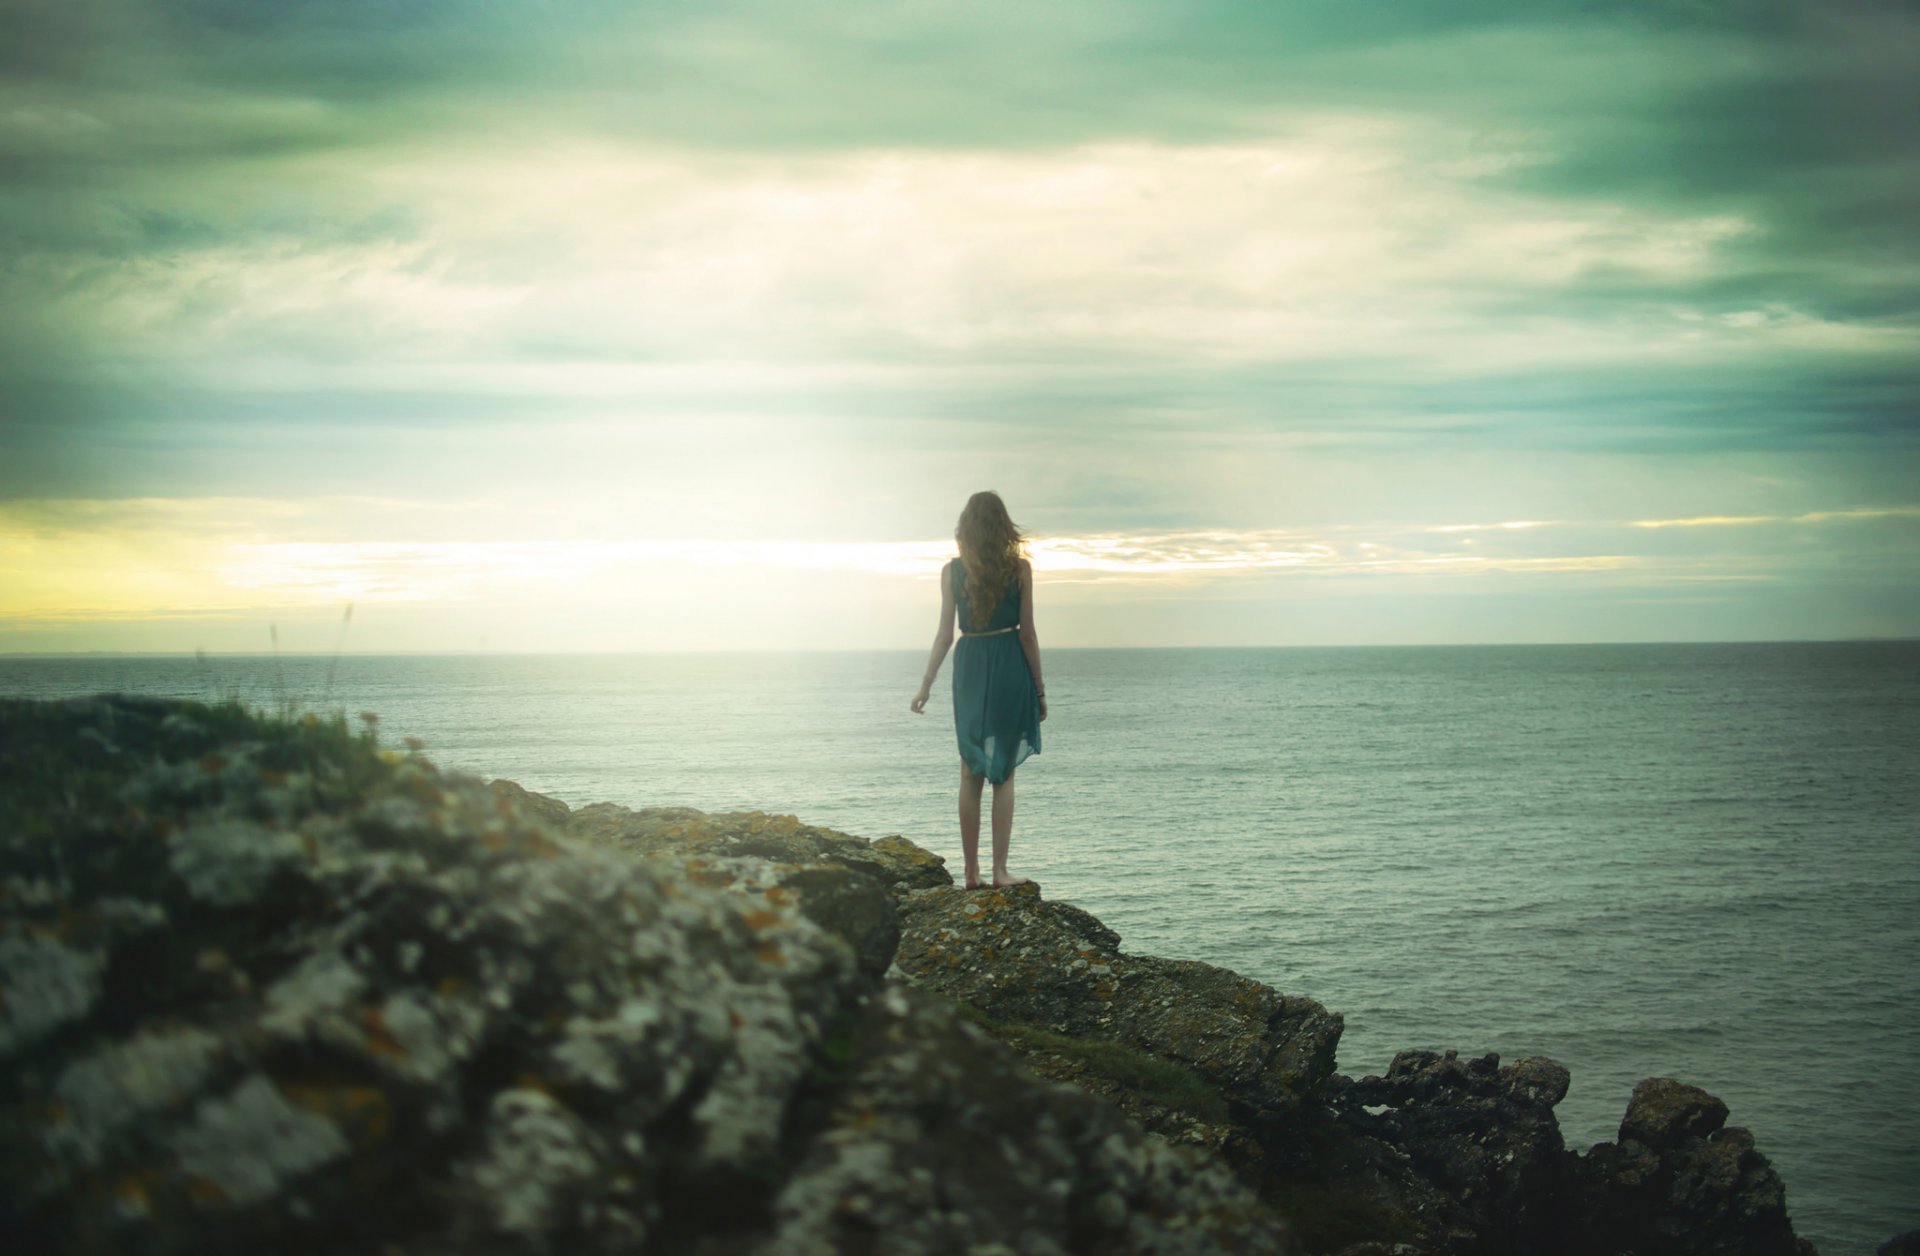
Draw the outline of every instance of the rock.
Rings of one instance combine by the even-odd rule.
[[[108,699],[81,704],[0,702],[0,965],[6,1018],[0,1044],[0,1230],[10,1251],[195,1253],[209,1251],[440,1253],[824,1252],[865,1233],[899,1251],[942,1250],[958,1235],[986,1250],[1289,1251],[1284,1228],[1225,1169],[1157,1143],[1093,1098],[1034,1079],[1008,1051],[904,990],[871,997],[891,949],[892,893],[871,875],[826,859],[791,865],[708,842],[709,855],[645,860],[562,836],[522,800],[346,732],[339,721],[278,722],[194,704]],[[749,820],[738,827],[803,837],[791,826]]]
[[[1669,1079],[1649,1079],[1636,1086],[1616,1144],[1599,1144],[1574,1161],[1569,1177],[1569,1252],[1596,1255],[1632,1250],[1641,1256],[1795,1256],[1812,1248],[1794,1235],[1786,1208],[1784,1186],[1745,1128],[1726,1126],[1727,1106],[1707,1092]]]
[[[1408,1051],[1395,1056],[1385,1077],[1369,1076],[1349,1085],[1343,1095],[1343,1119],[1351,1131],[1388,1143],[1420,1180],[1419,1186],[1395,1192],[1415,1200],[1432,1188],[1448,1201],[1445,1224],[1450,1230],[1471,1232],[1482,1250],[1547,1251],[1555,1247],[1560,1220],[1556,1205],[1565,1170],[1565,1149],[1552,1109],[1566,1094],[1570,1079],[1565,1067],[1542,1057],[1529,1057],[1503,1068],[1496,1054],[1463,1061],[1455,1052]],[[1383,1106],[1387,1110],[1371,1116],[1365,1109]]]
[[[700,884],[747,889],[796,906],[800,913],[822,928],[842,938],[852,950],[864,975],[876,982],[891,966],[901,930],[893,897],[877,880],[842,863],[790,864],[744,856],[726,857],[677,857],[669,854],[654,857],[664,863],[670,859]]]
[[[571,810],[567,803],[557,798],[527,790],[516,782],[505,778],[490,780],[488,787],[496,797],[502,800],[509,806],[516,808],[524,815],[533,816],[555,827],[564,826],[570,818]]]
[[[1913,1230],[1891,1238],[1877,1249],[1876,1256],[1920,1256],[1920,1230]]]
[[[404,1199],[393,1233],[461,1234],[481,1246],[537,1231],[591,1249],[620,1247],[673,1220],[690,1184],[776,1171],[784,1115],[824,1035],[869,989],[847,947],[774,894],[700,886],[660,866],[556,840],[479,785],[411,759],[392,766],[348,743],[316,750],[291,730],[261,724],[250,737],[187,760],[150,759],[52,842],[9,840],[0,849],[8,934],[43,977],[28,1028],[4,1043],[8,1080],[0,1130],[13,1202],[24,1224],[68,1250],[315,1250],[346,1244]],[[144,712],[116,706],[115,736]],[[114,906],[138,895],[143,913]]]
[[[1728,1116],[1727,1105],[1702,1089],[1668,1078],[1649,1078],[1636,1085],[1619,1130],[1619,1142],[1637,1141],[1657,1153],[1677,1148],[1689,1139],[1707,1137],[1723,1126]]]
[[[902,938],[895,962],[912,983],[973,1006],[992,1021],[1071,1039],[1117,1044],[1184,1067],[1225,1096],[1245,1124],[1286,1118],[1331,1075],[1342,1020],[1310,999],[1290,998],[1261,983],[1203,963],[1130,955],[1118,950],[1118,936],[1078,907],[1050,903],[1030,884],[1003,889],[964,890],[945,886],[912,893],[902,900]]]
[[[872,843],[780,815],[566,806],[498,780],[490,786],[387,751],[338,720],[266,721],[235,707],[106,698],[0,706],[0,1242],[10,1252],[380,1251],[385,1256],[571,1251],[781,1256],[836,1252],[1305,1251],[1360,1256],[1800,1255],[1777,1174],[1713,1095],[1666,1078],[1637,1086],[1615,1142],[1568,1154],[1552,1114],[1570,1079],[1553,1060],[1403,1051],[1380,1078],[1334,1073],[1340,1017],[1222,968],[1123,952],[1119,935],[1079,907],[1045,900],[1037,888],[956,890],[938,858],[895,835]]]
[[[896,894],[920,888],[953,884],[940,858],[895,835],[874,842],[825,828],[803,824],[794,816],[752,812],[709,814],[688,808],[659,807],[636,810],[601,802],[571,812],[566,832],[587,841],[629,852],[707,858],[750,856],[792,865],[839,863],[870,876]]]
[[[781,888],[798,895],[799,911],[814,923],[845,940],[851,947],[863,972],[875,979],[886,973],[893,961],[900,935],[900,922],[891,897],[878,880],[840,863],[812,865],[775,865]]]
[[[879,1251],[903,1254],[1000,1251],[1018,1253],[1188,1252],[1200,1247],[1255,1253],[1293,1251],[1284,1229],[1223,1166],[1143,1136],[1114,1109],[1072,1088],[1038,1081],[1008,1052],[956,1016],[949,1004],[892,982],[868,1006],[853,1034],[851,1054],[858,1063],[826,1113],[824,1134],[816,1138],[773,1204],[775,1239],[765,1253]]]

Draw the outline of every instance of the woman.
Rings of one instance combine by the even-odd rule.
[[[941,617],[923,682],[910,707],[923,714],[936,675],[955,638],[956,617],[961,637],[953,668],[953,705],[961,765],[959,813],[967,889],[981,887],[978,847],[983,785],[992,782],[992,885],[1024,885],[1029,879],[1012,875],[1006,867],[1015,799],[1013,773],[1019,764],[1042,748],[1039,725],[1048,715],[1033,615],[1032,574],[1021,535],[996,492],[974,493],[961,514],[955,535],[960,554],[941,569]]]

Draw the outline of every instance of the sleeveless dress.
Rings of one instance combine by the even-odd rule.
[[[950,563],[949,576],[957,599],[960,637],[954,653],[952,695],[959,754],[972,772],[985,775],[990,783],[1002,783],[1026,758],[1041,751],[1039,708],[1031,671],[1016,630],[990,635],[966,635],[1016,627],[1019,622],[1020,600],[1019,582],[1016,577],[983,628],[976,631],[965,589],[966,569],[958,557]]]

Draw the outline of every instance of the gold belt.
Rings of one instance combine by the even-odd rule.
[[[979,631],[963,631],[959,634],[963,637],[980,637],[995,636],[1017,631],[1018,624],[1000,629]]]

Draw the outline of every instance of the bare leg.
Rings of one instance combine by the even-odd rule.
[[[964,883],[967,888],[977,888],[981,883],[978,862],[978,852],[982,797],[985,776],[973,774],[963,759],[961,766],[958,806],[964,867]],[[998,791],[996,787],[996,834],[997,830]]]
[[[995,886],[1008,886],[1026,884],[1029,878],[1012,875],[1008,870],[1007,864],[1015,800],[1014,776],[1010,773],[1004,781],[993,785],[991,822],[992,830],[992,881]]]

